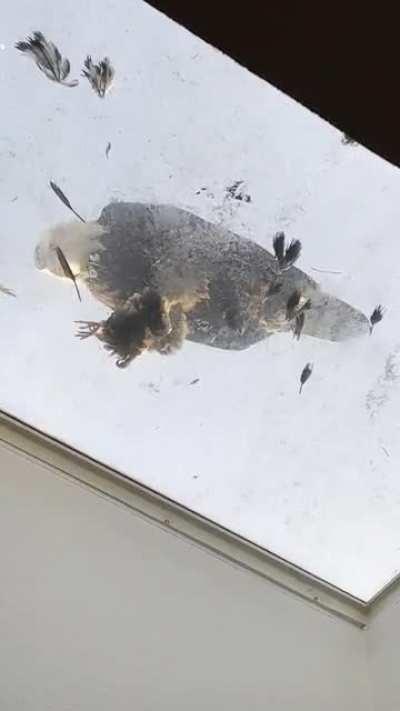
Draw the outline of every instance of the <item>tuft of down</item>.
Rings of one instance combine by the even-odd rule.
[[[89,256],[95,251],[102,249],[99,238],[106,230],[96,221],[83,223],[75,221],[66,223],[61,223],[50,229],[43,232],[40,237],[34,252],[34,260],[36,268],[47,272],[57,277],[66,278],[57,255],[57,247],[61,249],[66,258],[74,276],[84,277],[87,273]]]

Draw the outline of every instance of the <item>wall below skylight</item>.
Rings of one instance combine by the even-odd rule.
[[[373,616],[367,636],[370,670],[370,677],[375,700],[376,709],[380,711],[397,711],[400,707],[400,677],[398,669],[399,665],[400,612],[400,591],[398,587],[388,598],[385,602],[381,603]]]
[[[372,711],[367,676],[364,633],[354,626],[314,608],[247,571],[240,570],[138,518],[134,513],[84,488],[49,469],[0,446],[0,550],[1,570],[0,603],[0,708],[4,711],[83,710],[112,711],[222,711],[260,710],[287,711]]]

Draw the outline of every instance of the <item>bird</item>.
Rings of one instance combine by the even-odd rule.
[[[282,270],[277,262],[277,247],[273,245],[275,256],[258,243],[205,220],[195,214],[172,205],[134,202],[112,202],[103,208],[98,218],[83,223],[76,220],[51,227],[39,237],[34,256],[36,267],[60,278],[66,278],[56,256],[56,246],[61,248],[75,276],[84,282],[93,296],[112,312],[118,313],[134,294],[143,294],[146,289],[151,289],[165,299],[165,308],[173,322],[171,332],[164,337],[163,352],[174,352],[187,340],[209,347],[227,350],[244,350],[277,333],[290,332],[294,325],[287,320],[288,301],[296,290],[301,293],[300,312],[311,299],[312,305],[302,327],[302,334],[323,340],[341,341],[369,333],[369,320],[363,313],[344,302],[323,292],[317,283],[297,267],[288,265],[295,255],[292,250]],[[288,253],[283,247],[283,260]]]

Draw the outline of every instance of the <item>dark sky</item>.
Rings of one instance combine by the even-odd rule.
[[[398,99],[400,82],[399,77],[398,24],[386,5],[375,5],[375,11],[355,8],[343,8],[333,3],[320,3],[318,8],[314,8],[312,3],[302,3],[295,6],[285,3],[268,3],[251,0],[240,3],[227,2],[226,0],[195,2],[184,0],[150,0],[150,3],[251,70],[326,119],[359,142],[393,163],[400,166],[400,105]]]

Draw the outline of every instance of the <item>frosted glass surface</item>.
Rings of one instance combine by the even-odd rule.
[[[364,600],[368,599],[400,571],[400,464],[399,207],[400,180],[398,170],[360,146],[343,142],[340,132],[143,3],[100,0],[61,4],[17,0],[7,5],[0,33],[0,74],[2,85],[0,148],[0,284],[16,291],[16,298],[0,293],[2,333],[0,405],[3,409]],[[58,279],[35,267],[34,251],[42,231],[75,219],[48,186],[51,179],[59,186],[85,220],[96,221],[104,207],[115,201],[174,206],[214,225],[208,236],[235,233],[272,252],[273,235],[280,230],[303,245],[296,267],[320,286],[314,291],[331,295],[326,309],[306,311],[304,331],[299,341],[280,328],[240,350],[246,335],[246,321],[229,325],[230,302],[223,311],[233,349],[187,339],[180,350],[168,356],[146,352],[120,370],[97,338],[76,339],[76,320],[103,321],[111,312],[79,278],[80,303],[71,281]],[[33,61],[13,47],[35,30],[41,30],[71,62],[70,80],[79,79],[79,85],[71,88],[49,80]],[[385,307],[384,317],[369,337],[366,319],[360,323],[361,336],[330,341],[321,325],[342,300],[368,318],[378,303]],[[107,55],[116,71],[113,86],[101,99],[80,72],[88,53],[97,61]],[[300,374],[307,363],[313,363],[312,373],[299,396]],[[173,258],[187,268],[186,244]],[[215,345],[222,332],[217,324],[212,336]],[[334,327],[346,331],[347,319]]]

